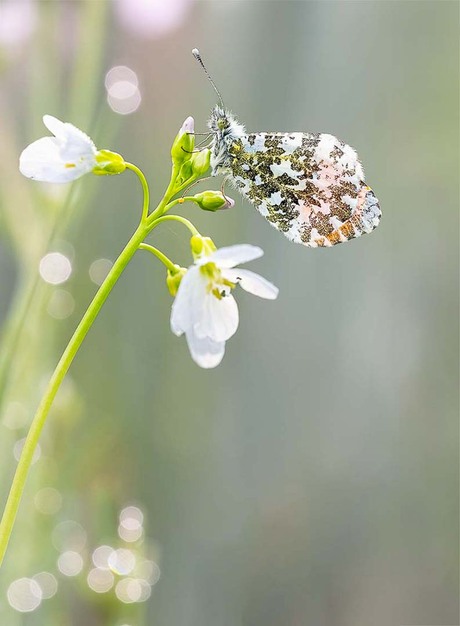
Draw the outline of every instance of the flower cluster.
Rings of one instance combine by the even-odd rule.
[[[166,285],[173,298],[170,323],[172,332],[179,336],[184,334],[193,360],[204,369],[218,366],[224,356],[226,341],[232,337],[238,328],[240,314],[232,292],[238,287],[262,298],[275,299],[278,294],[277,288],[259,275],[236,266],[262,257],[261,248],[246,244],[234,245],[218,249],[209,237],[202,236],[192,222],[184,216],[170,213],[174,207],[192,203],[201,210],[213,213],[232,207],[234,203],[223,191],[207,190],[187,196],[187,191],[197,182],[205,178],[211,163],[211,147],[195,148],[194,120],[188,116],[172,143],[170,180],[162,197],[155,208],[151,207],[149,186],[143,171],[112,150],[98,149],[90,137],[74,126],[47,114],[42,120],[52,135],[37,139],[23,150],[19,159],[19,169],[24,176],[43,183],[69,183],[87,174],[102,175],[119,175],[127,170],[136,174],[143,189],[143,201],[138,225],[112,266],[89,305],[56,366],[32,421],[18,460],[18,464],[0,523],[0,566],[4,557],[24,489],[26,478],[34,458],[40,436],[54,399],[76,354],[103,305],[120,276],[138,250],[148,251],[166,267]],[[174,221],[186,227],[191,235],[191,251],[193,260],[187,269],[175,263],[163,252],[146,241],[151,233],[167,221]],[[116,590],[133,603],[142,591],[139,581],[129,580],[117,584]],[[61,568],[74,567],[75,562],[81,570],[81,556],[73,554],[63,554],[61,560]],[[93,584],[100,589],[100,571],[89,572]],[[26,581],[26,589],[39,592],[37,584]],[[117,550],[114,559],[126,555],[126,551]]]
[[[191,249],[194,261],[188,269],[173,263],[160,251],[141,241],[139,248],[149,250],[167,265],[167,285],[174,298],[170,320],[172,332],[178,336],[184,334],[193,360],[202,368],[212,368],[218,365],[224,356],[226,341],[234,335],[239,323],[238,307],[232,292],[238,285],[246,291],[265,299],[276,299],[279,290],[264,278],[248,270],[236,267],[263,256],[263,252],[259,247],[243,244],[217,249],[210,238],[201,236],[190,222],[179,216],[162,217],[170,208],[187,200],[204,210],[213,212],[233,206],[234,202],[222,192],[209,190],[187,197],[172,198],[205,175],[209,168],[210,154],[209,149],[195,150],[194,121],[190,116],[184,122],[172,145],[171,153],[173,172],[168,191],[156,211],[148,214],[148,197],[144,201],[145,209],[141,222],[142,233],[148,235],[162,219],[175,219],[186,224],[192,232]],[[54,136],[41,138],[29,145],[21,154],[19,163],[20,171],[27,177],[41,182],[58,183],[70,182],[90,172],[97,175],[121,174],[127,168],[136,171],[146,189],[145,179],[137,167],[124,161],[120,155],[109,150],[99,150],[88,136],[70,123],[66,123],[46,114],[43,119],[45,125]]]

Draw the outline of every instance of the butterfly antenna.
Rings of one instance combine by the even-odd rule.
[[[209,73],[201,57],[200,53],[198,49],[194,48],[192,51],[192,53],[195,58],[201,66],[212,86],[218,96],[219,102],[222,108],[225,109],[225,106],[221,95]]]

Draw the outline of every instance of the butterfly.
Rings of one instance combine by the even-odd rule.
[[[219,98],[219,103],[213,108],[208,124],[212,137],[211,146],[211,172],[213,176],[223,174],[275,229],[283,233],[289,240],[311,247],[329,247],[349,240],[370,232],[379,224],[381,213],[378,201],[371,188],[365,183],[363,168],[354,149],[330,134],[294,132],[290,133],[272,132],[246,133],[245,128],[224,105],[220,94],[205,67],[198,50],[191,51],[206,73]]]

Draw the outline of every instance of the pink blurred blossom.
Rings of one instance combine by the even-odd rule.
[[[13,48],[22,44],[30,37],[35,29],[37,22],[37,11],[36,4],[30,0],[3,0],[0,4],[0,46],[4,46],[9,48]]]
[[[184,22],[189,8],[194,0],[116,0],[116,10],[118,18],[122,26],[127,30],[132,32],[137,35],[148,38],[153,38],[167,34],[177,28]]]

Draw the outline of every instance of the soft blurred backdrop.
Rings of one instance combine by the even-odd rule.
[[[372,234],[330,250],[311,250],[289,243],[240,198],[232,211],[205,215],[186,205],[182,211],[221,246],[244,241],[263,246],[266,255],[252,267],[280,286],[280,298],[273,304],[239,293],[241,325],[217,371],[202,371],[190,360],[185,342],[169,332],[170,297],[164,285],[164,269],[150,256],[139,252],[114,290],[75,361],[52,410],[28,484],[0,580],[0,622],[1,626],[382,626],[458,624],[458,31],[458,4],[454,1],[297,2],[291,1],[96,0],[64,1],[0,1],[0,253],[2,346],[0,354],[0,462],[2,503],[6,496],[20,447],[44,386],[67,341],[104,274],[137,224],[142,196],[137,179],[129,172],[117,178],[86,177],[71,186],[51,187],[21,178],[16,165],[22,147],[46,133],[40,118],[47,112],[87,130],[99,147],[112,148],[140,166],[149,178],[154,198],[160,198],[168,178],[170,144],[185,117],[193,114],[201,131],[216,97],[189,51],[198,46],[226,102],[249,130],[312,131],[333,133],[357,148],[384,212],[380,227]],[[156,231],[155,240],[176,262],[189,263],[187,235],[179,224]],[[53,273],[55,258],[63,275]],[[218,189],[220,179],[204,185]]]

